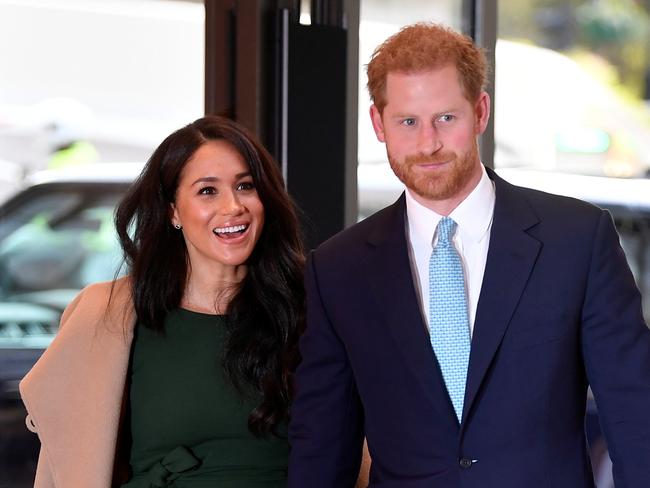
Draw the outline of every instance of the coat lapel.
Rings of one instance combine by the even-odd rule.
[[[474,328],[465,397],[463,420],[467,416],[486,373],[500,344],[531,273],[541,248],[541,243],[525,231],[537,224],[538,219],[525,198],[518,193],[514,187],[497,176],[489,169],[489,176],[495,182],[496,199],[486,266],[478,304]]]
[[[384,221],[379,224],[369,238],[370,251],[365,263],[370,288],[376,300],[377,308],[376,314],[386,322],[402,356],[403,360],[420,383],[427,396],[443,418],[448,418],[457,424],[456,417],[430,343],[418,302],[409,257],[405,221],[405,198],[403,194],[398,201],[387,209]]]

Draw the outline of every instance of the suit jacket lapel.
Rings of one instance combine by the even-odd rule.
[[[370,251],[365,263],[370,288],[376,299],[377,315],[385,321],[398,347],[403,360],[418,379],[423,389],[442,418],[446,417],[457,424],[456,417],[432,349],[415,290],[409,257],[405,223],[405,198],[403,194],[399,200],[387,210],[384,221],[379,224],[369,239]]]
[[[514,187],[500,178],[493,171],[488,170],[489,177],[495,181],[496,199],[486,266],[475,320],[465,397],[463,420],[471,408],[484,377],[499,346],[527,282],[541,248],[541,243],[525,231],[538,223],[538,219],[526,200],[516,191]]]

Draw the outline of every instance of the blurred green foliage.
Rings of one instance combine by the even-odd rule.
[[[499,37],[529,43],[559,51],[569,55],[586,51],[601,57],[616,70],[616,80],[605,80],[630,99],[639,99],[649,96],[646,85],[650,72],[650,0],[503,0],[498,3],[498,21]]]

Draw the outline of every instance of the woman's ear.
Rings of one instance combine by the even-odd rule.
[[[172,225],[176,228],[178,229],[182,228],[182,223],[181,225],[180,219],[178,215],[178,211],[174,203],[170,203],[169,213],[169,217]]]

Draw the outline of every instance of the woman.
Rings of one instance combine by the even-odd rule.
[[[27,425],[39,434],[41,447],[35,487],[121,487],[126,488],[285,487],[288,446],[284,433],[291,394],[291,372],[297,360],[296,343],[304,318],[302,272],[304,259],[295,210],[285,190],[279,168],[264,148],[240,125],[220,117],[204,117],[165,138],[117,208],[116,227],[131,274],[113,282],[90,285],[64,311],[58,336],[20,385],[28,412]]]

